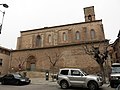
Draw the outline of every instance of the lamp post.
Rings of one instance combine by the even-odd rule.
[[[6,8],[10,7],[6,4],[0,4],[0,5],[4,5],[2,6]]]
[[[2,18],[2,23],[0,23],[0,35],[1,33],[2,27],[4,18],[5,12],[4,10],[4,12],[0,10],[0,13],[1,11],[3,15]],[[6,8],[10,7],[6,4],[0,4],[1,5]]]

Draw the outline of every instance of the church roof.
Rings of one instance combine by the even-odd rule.
[[[117,37],[120,37],[120,29],[118,35]]]
[[[5,49],[3,50],[12,51],[10,49],[0,46],[0,49]]]
[[[54,26],[41,28],[29,30],[21,31],[21,33],[34,31],[40,30],[44,30],[54,28],[66,26],[75,25],[80,24],[84,24],[89,23],[102,21],[102,19],[100,20],[98,20],[86,22],[75,23],[62,25]]]

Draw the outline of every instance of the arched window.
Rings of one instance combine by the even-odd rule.
[[[92,40],[95,39],[95,33],[94,29],[91,29],[90,34],[91,34],[91,38]]]
[[[52,42],[52,38],[50,34],[48,36],[48,43],[51,43]]]
[[[66,41],[67,40],[67,36],[65,32],[63,32],[63,41]]]
[[[92,16],[90,14],[88,17],[89,22],[90,21],[92,21]]]
[[[80,40],[80,32],[78,31],[77,30],[75,36],[76,40]]]
[[[36,38],[36,47],[42,46],[41,45],[41,36],[39,34]]]
[[[0,66],[2,66],[2,61],[4,60],[0,59]]]

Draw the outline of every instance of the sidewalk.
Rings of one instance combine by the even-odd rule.
[[[57,85],[57,83],[55,79],[54,82],[50,79],[49,80],[45,80],[45,78],[30,78],[31,82],[31,84],[39,84],[52,85]]]
[[[108,83],[104,84],[103,83],[102,87],[110,87],[110,84]]]

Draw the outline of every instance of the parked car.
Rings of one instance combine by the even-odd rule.
[[[110,86],[113,88],[117,88],[117,87],[120,83],[120,63],[113,63],[111,67],[110,81]]]
[[[89,75],[87,74],[83,71],[79,69],[69,68],[63,68],[65,69],[60,69],[57,77],[57,83],[62,87],[60,88],[65,89],[71,86],[77,87],[81,87],[88,88],[91,90],[98,90],[99,87],[103,85],[102,77],[95,75]]]
[[[14,85],[25,85],[30,83],[31,81],[29,78],[25,77],[18,73],[9,73],[11,74],[7,74],[1,77],[0,80],[1,84],[5,84]]]

